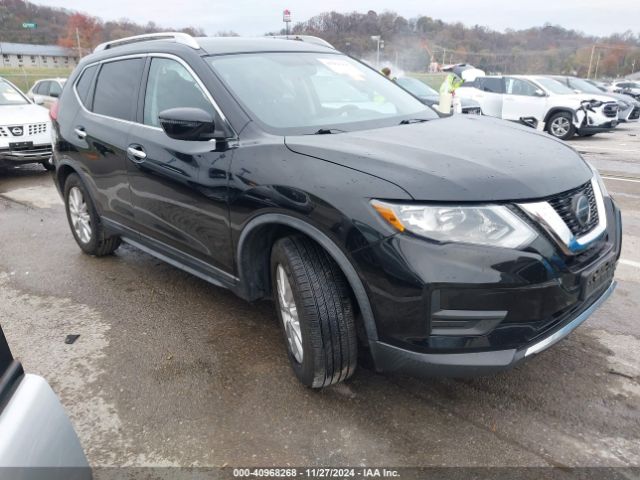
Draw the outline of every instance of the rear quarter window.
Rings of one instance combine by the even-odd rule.
[[[143,59],[135,58],[104,63],[98,73],[93,100],[93,113],[129,121],[133,120],[134,113],[136,106],[137,94],[141,80],[143,65]]]
[[[98,67],[96,64],[85,69],[76,83],[75,86],[76,91],[80,100],[85,107],[89,107],[87,100],[91,86],[93,82],[94,77]]]
[[[484,77],[486,78],[479,78],[475,80],[478,84],[477,88],[484,91],[492,93],[504,93],[504,86],[502,78],[490,78]]]

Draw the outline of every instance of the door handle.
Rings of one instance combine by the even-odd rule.
[[[127,152],[130,159],[134,162],[139,163],[144,162],[147,156],[142,147],[138,145],[134,145],[127,148]]]
[[[85,127],[77,127],[74,129],[74,133],[81,139],[82,139],[86,138],[87,134],[87,133],[84,128]]]

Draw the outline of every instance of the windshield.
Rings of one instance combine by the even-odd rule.
[[[404,88],[414,95],[419,97],[430,96],[438,96],[439,94],[433,89],[427,85],[423,82],[414,78],[408,77],[401,77],[396,80],[397,83]]]
[[[268,129],[284,134],[316,133],[321,129],[333,129],[346,131],[395,125],[404,119],[412,118],[436,119],[437,115],[408,93],[375,71],[346,56],[311,52],[275,52],[255,54],[240,54],[208,57],[209,63],[243,105]]]
[[[599,94],[603,92],[596,86],[586,81],[581,79],[576,78],[570,80],[572,86],[584,93],[594,93]]]
[[[29,103],[21,93],[17,89],[7,82],[1,79],[0,80],[0,105],[6,106],[7,105],[21,105]]]
[[[574,94],[573,90],[556,80],[542,77],[536,77],[535,81],[539,84],[545,89],[555,94]]]

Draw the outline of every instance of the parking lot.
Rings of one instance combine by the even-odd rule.
[[[380,375],[362,367],[350,381],[318,392],[303,388],[292,375],[272,304],[251,304],[124,244],[113,257],[97,259],[82,254],[72,238],[61,201],[49,175],[40,165],[17,168],[0,172],[0,318],[10,345],[28,372],[44,376],[62,399],[92,466],[239,466],[364,465],[419,466],[640,466],[640,181],[640,123],[621,126],[611,133],[569,142],[602,172],[607,188],[622,210],[624,235],[622,256],[616,274],[618,288],[606,304],[566,340],[507,373],[476,379],[418,379]],[[68,334],[81,335],[73,345],[63,342]]]

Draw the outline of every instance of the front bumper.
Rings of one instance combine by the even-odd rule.
[[[618,120],[614,120],[597,125],[589,125],[583,126],[577,129],[578,134],[584,135],[585,134],[591,134],[608,132],[614,129],[618,124]]]
[[[377,338],[368,340],[377,371],[402,371],[415,375],[467,376],[504,370],[560,340],[588,318],[614,289],[613,276],[621,248],[621,226],[620,213],[610,197],[604,197],[607,226],[605,234],[578,255],[565,255],[555,242],[541,231],[539,238],[525,251],[457,244],[438,244],[405,234],[396,235],[374,246],[353,253],[359,269],[363,273],[377,327]],[[592,278],[605,272],[593,288],[588,288]]]
[[[19,150],[13,150],[6,148],[0,148],[0,162],[12,163],[15,164],[34,163],[48,161],[52,155],[52,148],[51,144],[42,144]]]
[[[590,317],[612,293],[616,286],[615,280],[608,287],[595,301],[569,322],[560,326],[532,344],[518,349],[509,349],[479,352],[438,354],[432,354],[416,352],[404,349],[379,341],[370,343],[371,353],[378,372],[390,372],[403,373],[418,377],[423,376],[440,376],[459,377],[474,376],[494,373],[511,368],[527,358],[543,351],[563,339]]]

